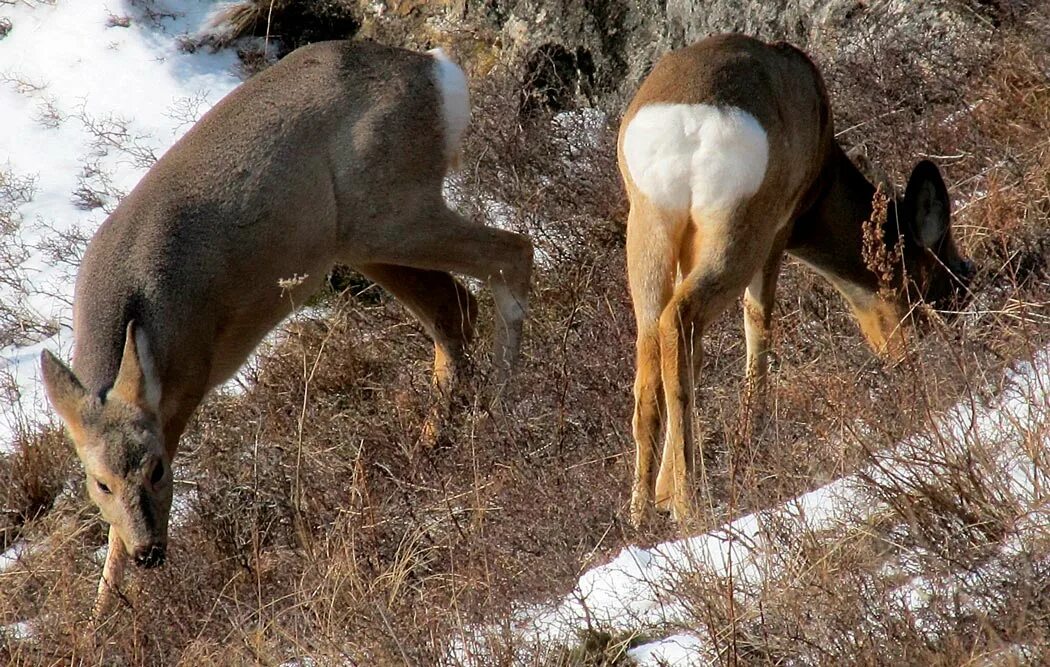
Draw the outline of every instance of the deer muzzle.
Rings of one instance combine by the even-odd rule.
[[[166,554],[166,545],[162,543],[155,543],[137,548],[133,554],[133,558],[136,565],[145,569],[150,569],[161,566],[165,562]]]

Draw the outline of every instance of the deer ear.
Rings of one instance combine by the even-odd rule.
[[[927,160],[923,160],[916,165],[910,177],[905,194],[908,216],[907,222],[910,235],[920,246],[931,249],[935,248],[948,231],[950,220],[950,200],[939,170],[935,164]]]
[[[115,382],[108,396],[115,397],[124,402],[135,405],[155,415],[158,413],[160,401],[160,386],[155,370],[145,330],[137,326],[133,320],[127,325],[125,343],[121,363]]]
[[[70,368],[48,350],[43,350],[41,354],[41,363],[42,375],[46,393],[52,405],[71,432],[77,432],[83,429],[83,410],[87,396],[87,392]]]

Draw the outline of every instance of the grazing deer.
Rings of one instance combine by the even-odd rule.
[[[95,610],[105,611],[128,556],[147,569],[164,563],[172,492],[171,464],[186,423],[209,390],[230,377],[265,335],[320,286],[334,262],[348,263],[392,293],[418,318],[435,343],[433,381],[441,402],[446,400],[476,315],[475,297],[448,272],[485,280],[493,293],[500,321],[495,357],[503,378],[517,360],[531,274],[532,246],[524,236],[472,223],[446,207],[441,189],[447,169],[455,162],[470,113],[465,73],[439,51],[422,54],[371,43],[327,42],[303,47],[240,86],[205,115],[154,166],[99,229],[86,251],[75,289],[73,370],[45,350],[41,359],[47,395],[66,426],[86,471],[89,494],[110,526],[108,552]]]
[[[922,160],[911,174],[905,195],[888,206],[882,242],[892,248],[902,235],[903,264],[891,278],[892,295],[880,289],[879,278],[865,263],[863,251],[865,222],[872,218],[875,189],[836,143],[828,97],[819,71],[804,53],[789,44],[768,44],[742,35],[721,35],[667,54],[653,68],[624,114],[618,140],[619,167],[631,202],[627,228],[627,270],[637,324],[637,360],[633,430],[637,453],[630,515],[636,524],[645,517],[650,501],[684,519],[693,508],[687,488],[693,466],[694,381],[701,361],[701,336],[706,327],[743,293],[749,387],[760,393],[767,372],[772,308],[779,269],[786,251],[815,269],[844,295],[872,348],[891,357],[903,354],[910,299],[921,297],[938,304],[966,286],[974,267],[957,252],[949,224],[950,201],[936,165]],[[654,481],[652,459],[663,429],[664,444],[659,470]]]

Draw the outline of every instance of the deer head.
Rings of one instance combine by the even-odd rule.
[[[888,213],[890,228],[899,229],[904,239],[903,260],[913,298],[920,297],[938,309],[949,309],[965,299],[968,286],[975,272],[974,264],[960,254],[954,240],[950,224],[950,200],[939,170],[935,164],[924,159],[916,165],[909,179],[904,197],[897,200]]]
[[[960,254],[953,237],[950,222],[950,199],[939,170],[934,163],[924,159],[914,167],[903,196],[890,198],[885,212],[884,243],[891,248],[897,246],[900,252],[900,264],[894,268],[889,292],[869,293],[869,298],[859,295],[850,295],[851,304],[869,343],[876,351],[898,359],[903,353],[905,328],[910,326],[912,305],[924,301],[937,310],[955,310],[965,301],[975,270],[973,263]]]
[[[67,428],[86,473],[87,490],[103,517],[118,534],[126,551],[139,566],[151,568],[162,564],[166,555],[167,529],[172,498],[171,464],[165,447],[159,415],[160,391],[144,330],[129,321],[120,367],[112,387],[98,394],[90,393],[67,365],[45,349],[41,356],[43,379],[49,400]]]

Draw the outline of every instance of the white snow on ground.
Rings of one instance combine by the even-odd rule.
[[[516,615],[515,632],[536,645],[574,644],[582,631],[593,629],[656,636],[670,628],[695,627],[677,594],[685,579],[703,574],[726,579],[731,575],[738,605],[754,603],[764,584],[790,575],[782,565],[791,561],[792,554],[784,552],[784,534],[811,535],[850,527],[886,509],[865,496],[860,473],[838,480],[770,510],[749,514],[706,534],[658,545],[651,548],[627,547],[610,562],[585,572],[572,592],[554,605],[523,609]],[[1017,551],[1025,540],[1050,528],[1050,480],[1046,479],[1045,452],[1050,443],[1033,439],[1032,434],[1050,431],[1050,348],[1036,354],[1032,363],[1021,363],[1007,376],[1003,391],[988,404],[965,400],[940,417],[931,433],[919,435],[878,456],[876,466],[863,472],[881,484],[928,480],[941,474],[939,461],[951,454],[978,450],[978,443],[1000,455],[988,464],[985,473],[1002,481],[1001,497],[1017,502],[1026,517],[1015,526],[1013,536],[1002,548],[1004,555]],[[641,665],[703,665],[715,661],[716,648],[707,638],[680,632],[633,649],[629,653]],[[959,581],[931,581],[919,575],[899,591],[917,609],[945,598],[934,596],[958,587]],[[484,664],[484,632],[463,639],[455,658],[465,664]],[[904,569],[890,566],[887,573]]]
[[[148,19],[137,6],[118,0],[23,0],[0,5],[0,17],[9,20],[13,29],[0,42],[0,187],[26,183],[32,195],[13,212],[27,255],[13,267],[0,265],[5,274],[16,271],[24,289],[0,283],[0,304],[16,304],[57,334],[47,336],[30,329],[19,345],[0,349],[0,452],[9,447],[16,431],[48,418],[37,374],[39,351],[46,347],[69,359],[72,289],[80,244],[61,248],[64,235],[89,238],[122,193],[129,191],[148,168],[199,116],[239,82],[235,54],[180,51],[179,37],[197,30],[217,4],[210,1],[158,0],[149,4],[160,18]],[[860,478],[855,475],[820,488],[777,508],[745,516],[706,534],[648,548],[628,547],[610,562],[585,573],[571,594],[549,606],[523,609],[517,614],[516,631],[539,642],[573,644],[578,632],[588,627],[641,633],[656,639],[629,652],[640,664],[685,666],[713,661],[716,647],[695,629],[678,595],[683,578],[699,571],[723,579],[731,573],[740,604],[747,605],[766,581],[785,576],[783,542],[771,535],[788,530],[813,534],[842,527],[884,509],[864,498]],[[1029,537],[1050,525],[1045,467],[1036,465],[1049,443],[1035,441],[1031,433],[1046,432],[1050,413],[1050,351],[1044,350],[1010,374],[1004,391],[992,403],[964,402],[943,416],[933,433],[912,439],[883,454],[868,474],[880,482],[906,484],[940,473],[929,457],[913,456],[928,449],[964,453],[975,443],[1001,442],[999,459],[990,463],[1004,482],[1003,496],[1028,509],[1002,550],[1020,551]],[[917,573],[899,591],[915,609],[934,603],[951,584]],[[75,192],[85,184],[98,193],[100,208],[77,207]],[[11,566],[24,548],[19,543],[0,556],[0,571]],[[20,625],[4,631],[25,633],[29,626]],[[567,116],[556,119],[557,126],[572,124]],[[595,125],[605,121],[597,116],[583,119]],[[920,469],[910,461],[927,459]]]
[[[39,382],[39,355],[43,349],[48,348],[65,359],[69,359],[72,346],[71,328],[63,326],[59,333],[40,342],[24,346],[16,346],[0,349],[0,453],[10,447],[15,433],[22,429],[27,430],[35,423],[46,418],[44,399]]]
[[[0,555],[0,573],[5,571],[17,563],[25,552],[27,547],[24,542],[17,542]]]
[[[641,646],[628,651],[628,655],[641,665],[657,665],[661,667],[684,667],[695,663],[700,655],[705,662],[714,660],[714,656],[709,654],[703,641],[695,636],[686,634],[677,634]]]
[[[148,4],[160,17],[151,20],[136,6],[120,0],[58,0],[53,4],[31,0],[0,5],[0,15],[13,26],[0,43],[0,172],[10,179],[31,179],[33,198],[16,209],[22,224],[16,235],[27,245],[28,256],[16,267],[25,290],[0,285],[0,302],[15,304],[59,334],[41,341],[42,334],[30,331],[24,346],[0,349],[0,452],[9,447],[19,425],[34,424],[48,418],[37,374],[39,350],[45,346],[69,359],[72,288],[81,248],[47,251],[66,233],[88,239],[116,203],[117,194],[129,191],[150,166],[201,114],[239,83],[236,55],[232,51],[187,53],[179,49],[179,38],[198,29],[215,6],[214,1],[160,0]],[[78,209],[74,193],[85,182],[101,193],[102,208]],[[103,175],[84,171],[86,166],[97,167]],[[0,266],[7,273],[14,267]]]
[[[32,625],[28,622],[17,622],[0,628],[0,633],[2,633],[13,639],[17,639],[19,640],[31,637],[33,634]]]

